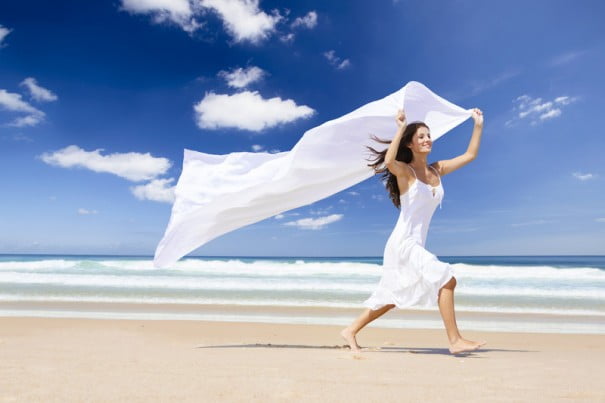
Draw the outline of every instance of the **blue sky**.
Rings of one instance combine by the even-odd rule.
[[[218,154],[240,151],[288,151],[306,130],[393,92],[412,79],[423,83],[437,93],[466,108],[480,107],[486,117],[480,156],[473,163],[444,178],[445,200],[433,219],[427,247],[437,255],[605,254],[605,134],[602,128],[605,54],[604,4],[598,1],[473,2],[469,1],[309,1],[195,0],[25,1],[0,3],[0,253],[153,254],[170,216],[171,188],[179,177],[183,148]],[[230,233],[196,250],[199,255],[302,256],[379,256],[398,215],[377,177],[324,200]],[[465,151],[473,127],[470,120],[436,142],[431,160],[450,158]],[[240,116],[228,111],[235,106],[248,112]]]

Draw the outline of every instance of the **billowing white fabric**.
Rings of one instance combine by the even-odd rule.
[[[220,235],[286,211],[318,201],[371,177],[374,173],[368,165],[366,145],[377,146],[370,138],[371,134],[390,139],[396,131],[395,117],[398,109],[404,108],[408,122],[423,121],[430,127],[432,138],[435,140],[471,116],[471,111],[463,109],[440,97],[418,82],[410,82],[399,90],[381,99],[367,104],[345,115],[308,130],[290,152],[272,153],[237,152],[225,155],[212,155],[185,149],[182,173],[175,189],[176,197],[166,231],[155,252],[154,264],[158,267],[167,267],[185,255]]]

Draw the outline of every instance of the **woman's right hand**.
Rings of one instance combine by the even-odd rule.
[[[399,128],[406,126],[406,117],[404,112],[403,109],[399,109],[395,119],[397,124]]]

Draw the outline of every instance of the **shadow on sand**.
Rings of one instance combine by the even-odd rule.
[[[524,350],[496,349],[482,348],[478,350],[474,351],[457,354],[451,354],[449,350],[445,348],[407,347],[363,347],[361,353],[400,353],[423,354],[443,355],[454,356],[462,356],[480,358],[477,353],[498,352],[508,352],[529,353],[536,351]],[[193,348],[203,349],[252,348],[291,349],[306,349],[329,350],[335,350],[350,351],[348,345],[311,345],[289,344],[275,344],[269,343],[263,344],[257,343],[255,344],[216,345],[202,345],[196,346]]]

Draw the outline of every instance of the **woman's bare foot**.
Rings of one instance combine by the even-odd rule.
[[[477,342],[464,339],[460,338],[455,342],[450,344],[449,350],[451,354],[457,354],[465,352],[475,351],[487,343],[485,341]]]
[[[357,343],[355,336],[355,334],[348,329],[350,328],[344,328],[340,333],[340,334],[345,340],[353,352],[361,352],[361,348]]]
[[[477,342],[473,341],[468,341],[475,344],[476,344],[478,348],[484,346],[486,343],[486,341],[481,341]]]

